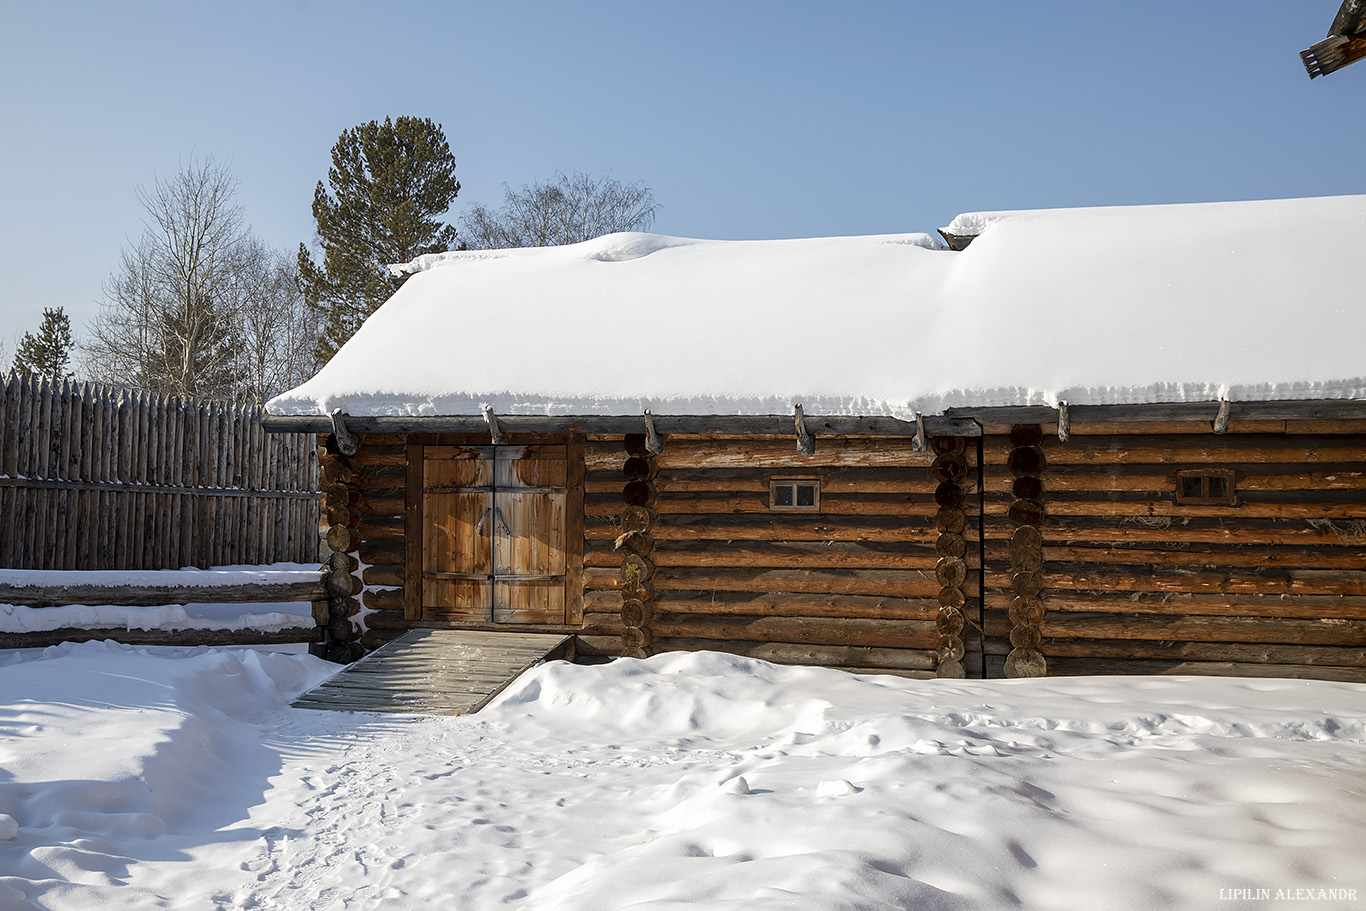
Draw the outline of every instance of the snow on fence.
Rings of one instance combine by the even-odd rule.
[[[311,434],[264,433],[259,408],[196,400],[92,383],[59,382],[11,374],[0,388],[0,567],[22,569],[172,569],[189,566],[317,561],[318,555],[319,482],[315,440]]]

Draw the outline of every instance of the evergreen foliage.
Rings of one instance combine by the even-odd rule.
[[[75,344],[69,318],[62,307],[44,309],[42,320],[37,333],[25,332],[19,342],[12,367],[17,371],[60,380],[72,376],[68,369]]]
[[[300,286],[309,305],[326,314],[326,322],[318,342],[318,354],[323,361],[331,357],[369,315],[407,279],[390,275],[388,266],[457,247],[456,229],[438,219],[449,209],[461,187],[455,175],[456,163],[440,125],[424,118],[400,117],[358,126],[344,131],[334,146],[327,184],[317,183],[313,209],[323,261],[316,265],[307,247],[301,243],[298,256]]]

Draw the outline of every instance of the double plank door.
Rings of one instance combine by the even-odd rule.
[[[563,625],[568,619],[571,549],[568,545],[570,469],[566,445],[437,446],[422,446],[422,489],[421,620]]]

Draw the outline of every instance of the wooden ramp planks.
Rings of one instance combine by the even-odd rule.
[[[293,707],[324,710],[453,715],[475,713],[521,674],[541,660],[563,653],[572,637],[567,635],[428,629],[413,629],[342,670],[339,674],[295,700]]]

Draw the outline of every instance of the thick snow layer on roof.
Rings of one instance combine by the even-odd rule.
[[[566,247],[439,254],[400,267],[415,273],[316,377],[268,404],[274,414],[478,415],[485,404],[502,414],[784,414],[800,402],[809,414],[908,415],[958,406],[1344,398],[1366,398],[1366,370],[1358,347],[1366,326],[1358,262],[1366,243],[1366,196],[1292,200],[971,214],[955,219],[950,232],[979,235],[967,250],[954,254],[924,234],[765,241],[712,241],[621,233]]]

